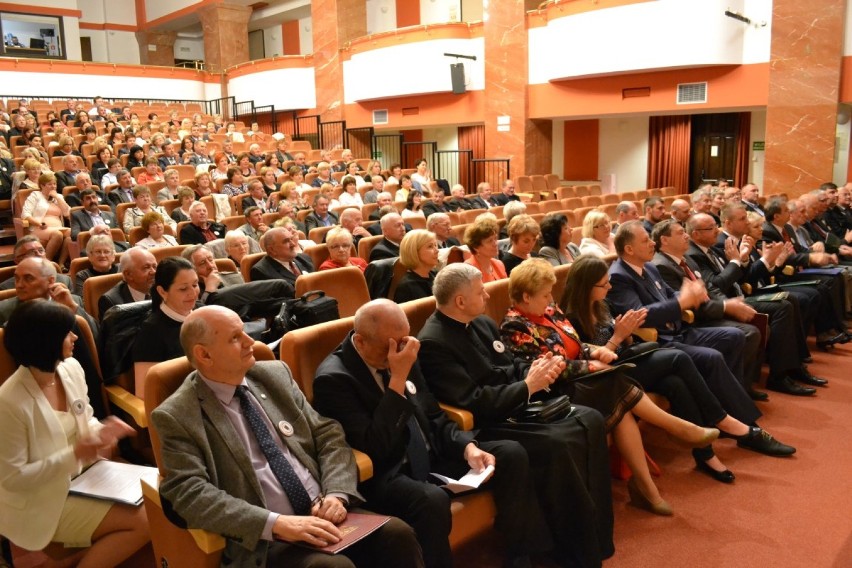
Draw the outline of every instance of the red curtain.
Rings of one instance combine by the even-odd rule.
[[[484,125],[478,125],[474,126],[468,126],[458,127],[458,150],[472,150],[472,159],[483,159],[485,156],[485,136]],[[467,186],[473,184],[472,178],[471,165],[464,159],[459,159],[459,177],[460,183],[464,184],[467,193],[476,193],[476,188]]]
[[[650,116],[649,131],[649,146],[647,188],[675,187],[679,193],[689,193],[689,186],[691,116]]]
[[[739,117],[736,144],[736,162],[734,174],[734,185],[741,188],[748,183],[748,176],[750,160],[750,142],[751,112],[740,112]]]

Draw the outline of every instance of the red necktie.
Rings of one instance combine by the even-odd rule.
[[[683,270],[687,278],[693,281],[697,280],[696,276],[690,268],[683,259],[680,262],[680,266]]]
[[[790,243],[791,239],[789,235],[786,231],[786,227],[781,229],[781,234],[784,242],[786,243]]]
[[[301,271],[298,268],[294,262],[289,262],[290,270],[293,274],[297,276],[301,275]]]

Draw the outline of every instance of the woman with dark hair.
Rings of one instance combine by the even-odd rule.
[[[367,183],[364,178],[359,174],[360,168],[359,163],[353,160],[346,164],[345,175],[353,178],[356,183],[356,187],[359,187]],[[291,177],[292,180],[292,174]]]
[[[184,355],[179,339],[181,324],[195,307],[199,294],[198,278],[192,264],[186,259],[179,257],[167,257],[158,263],[154,283],[151,290],[152,312],[140,328],[132,352],[136,382],[136,396],[143,397],[144,379],[149,368],[157,363]]]
[[[97,131],[95,127],[91,125],[87,125],[81,129],[81,133],[85,136],[80,142],[78,149],[82,152],[83,148],[86,144],[94,144],[96,140],[97,136]]]
[[[672,413],[692,423],[713,426],[739,440],[770,436],[757,427],[750,427],[727,413],[720,400],[741,399],[746,406],[751,404],[748,396],[739,383],[723,385],[719,397],[711,390],[687,353],[675,349],[662,349],[633,361],[637,366],[627,374],[636,379],[646,390],[664,395],[670,401]],[[633,334],[643,323],[648,310],[629,311],[613,320],[605,300],[610,287],[607,262],[593,255],[580,255],[572,266],[560,304],[564,310],[581,340],[594,346],[601,346],[619,355],[635,342]],[[720,482],[731,483],[736,478],[714,454],[712,446],[707,445],[692,450],[697,469]]]
[[[422,203],[423,197],[421,193],[416,191],[410,191],[407,196],[405,208],[402,210],[401,215],[403,219],[406,219],[414,217],[420,217],[425,219],[425,214],[422,209]],[[399,196],[399,191],[399,190],[396,195]]]
[[[422,158],[415,162],[416,172],[411,175],[412,184],[414,188],[428,195],[431,191],[431,183],[432,179],[427,167],[427,161]]]
[[[228,168],[226,179],[226,183],[222,187],[221,193],[222,193],[231,197],[235,197],[248,192],[248,186],[244,182],[244,175],[238,166],[232,166]]]
[[[97,158],[94,162],[91,169],[91,180],[93,185],[100,187],[101,185],[101,179],[104,174],[108,172],[108,162],[113,156],[113,150],[108,147],[103,147],[96,154]]]
[[[259,168],[255,167],[258,171],[258,175],[262,176],[265,169],[271,169],[273,172],[276,178],[284,173],[283,169],[281,169],[281,163],[276,154],[271,152],[265,159],[263,163],[263,167]]]
[[[499,234],[499,226],[492,214],[485,214],[475,219],[477,220],[465,229],[464,242],[469,248],[471,255],[465,262],[479,269],[483,275],[482,279],[483,283],[507,278],[506,270],[502,262],[498,260],[499,250],[497,243]]]
[[[435,268],[439,265],[438,247],[435,234],[426,230],[416,229],[407,233],[403,238],[400,244],[400,261],[408,270],[399,282],[395,291],[393,299],[397,304],[425,297],[432,296],[432,288],[436,274]]]
[[[237,155],[236,161],[237,159],[236,165],[239,169],[244,178],[249,177],[256,175],[256,172],[254,166],[250,160],[250,156],[248,152],[243,152]]]
[[[150,539],[144,508],[127,506],[69,494],[70,481],[86,466],[111,453],[118,440],[133,433],[132,428],[114,417],[98,422],[90,405],[83,368],[71,357],[76,336],[73,332],[74,315],[65,307],[53,302],[33,300],[21,304],[11,315],[5,329],[4,346],[19,367],[0,387],[0,429],[3,433],[3,442],[0,446],[0,533],[17,545],[28,550],[41,550],[52,542],[81,548],[78,566],[116,566],[133,554]]]
[[[579,404],[592,407],[604,415],[606,428],[633,474],[628,485],[631,504],[659,515],[672,515],[671,506],[662,499],[650,475],[640,434],[634,415],[695,446],[706,446],[719,436],[719,430],[699,426],[671,415],[656,406],[632,379],[620,372],[611,371],[604,376],[583,379],[584,375],[608,369],[617,356],[606,347],[590,346],[583,343],[562,311],[553,303],[552,290],[556,277],[553,267],[544,259],[529,259],[514,269],[510,277],[509,292],[512,305],[501,323],[501,338],[517,359],[529,363],[549,354],[564,357],[566,369],[552,386]]]
[[[340,206],[355,206],[361,208],[364,204],[361,195],[358,193],[355,179],[353,177],[346,175],[341,181],[342,191],[339,196],[338,199]]]
[[[74,126],[79,128],[83,128],[85,126],[90,123],[90,118],[87,112],[81,111],[76,114],[75,119]]]
[[[545,216],[540,223],[541,233],[540,238],[542,245],[539,251],[539,256],[547,260],[551,265],[556,266],[572,263],[575,257],[581,254],[578,247],[571,240],[572,232],[567,217],[561,213],[552,213]]]
[[[126,165],[126,169],[129,171],[136,167],[144,167],[145,155],[143,147],[139,145],[135,145],[130,148],[128,159]]]
[[[390,175],[386,181],[386,183],[390,184],[394,184],[401,185],[402,171],[401,165],[398,163],[393,163],[389,169]]]

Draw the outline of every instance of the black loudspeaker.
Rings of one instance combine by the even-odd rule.
[[[450,65],[451,71],[452,90],[453,94],[463,94],[466,92],[464,67],[462,63],[455,63]]]
[[[43,37],[55,37],[55,30],[52,28],[48,29],[40,29],[40,35]]]

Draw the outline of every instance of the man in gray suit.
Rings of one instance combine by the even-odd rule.
[[[303,396],[285,364],[277,361],[256,363],[252,351],[253,340],[244,333],[242,322],[234,312],[220,306],[207,306],[194,311],[181,326],[181,344],[196,372],[191,373],[175,393],[152,413],[152,421],[161,439],[163,465],[167,474],[160,487],[161,495],[189,527],[200,528],[225,536],[226,544],[221,564],[237,567],[300,566],[352,567],[361,566],[422,567],[421,553],[412,529],[394,517],[373,534],[333,556],[286,544],[299,541],[319,548],[339,541],[343,535],[338,525],[346,519],[347,507],[360,503],[354,459],[338,424],[317,414]]]

